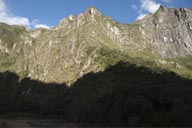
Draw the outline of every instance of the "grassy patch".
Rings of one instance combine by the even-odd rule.
[[[15,63],[15,58],[11,56],[7,53],[0,53],[0,70],[3,69],[5,69],[9,67]]]

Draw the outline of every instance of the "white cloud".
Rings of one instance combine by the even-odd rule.
[[[161,4],[156,2],[155,0],[140,0],[140,4],[141,3],[139,11],[138,10],[139,16],[138,15],[137,19],[141,19],[145,17],[148,13],[155,13],[160,6]]]
[[[137,18],[137,20],[143,19],[147,14],[145,14],[141,13]]]
[[[45,24],[41,24],[39,20],[36,19],[32,21],[31,24],[34,28],[43,28],[50,29],[51,27]]]
[[[16,16],[13,15],[8,9],[6,5],[5,0],[0,0],[0,22],[4,22],[11,25],[20,25],[29,26],[30,24],[29,19],[24,17]]]
[[[162,2],[169,3],[172,1],[170,0],[161,0]]]
[[[0,22],[2,22],[6,23],[10,25],[21,25],[29,27],[33,27],[31,28],[35,27],[35,28],[39,26],[48,28],[48,26],[44,24],[35,24],[29,21],[29,19],[25,17],[17,16],[16,16],[13,14],[11,12],[7,7],[6,2],[5,0],[0,0]]]
[[[131,6],[133,10],[138,10],[138,7],[136,5],[132,4],[132,6]]]
[[[150,13],[152,13],[157,12],[155,11],[159,8],[160,4],[155,2],[154,0],[141,0],[141,9],[142,11],[146,11]]]
[[[34,28],[43,28],[50,29],[50,27],[48,25],[44,24],[36,24],[35,23]]]
[[[0,12],[4,11],[8,11],[6,9],[6,6],[3,0],[0,0]]]

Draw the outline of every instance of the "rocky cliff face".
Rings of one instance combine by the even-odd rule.
[[[170,58],[175,57],[179,57],[183,56],[192,55],[192,12],[190,9],[182,8],[178,9],[166,8],[162,6],[160,6],[159,10],[153,15],[149,15],[145,18],[143,20],[136,22],[142,25],[142,27],[153,45],[155,50],[163,57]]]
[[[161,6],[155,14],[150,14],[143,19],[132,24],[127,25],[121,24],[104,15],[95,8],[90,8],[84,13],[77,16],[71,15],[67,18],[63,19],[57,27],[48,30],[46,29],[40,29],[32,30],[19,26],[11,26],[1,23],[0,26],[0,67],[1,71],[12,70],[18,73],[22,76],[28,76],[32,78],[46,82],[55,82],[60,83],[64,82],[70,84],[80,77],[89,72],[95,72],[103,70],[108,64],[112,64],[122,59],[129,58],[127,56],[149,58],[149,56],[158,57],[158,61],[165,63],[164,58],[171,58],[184,57],[192,55],[192,10],[183,8],[181,9],[172,9]],[[110,58],[111,54],[115,55]]]

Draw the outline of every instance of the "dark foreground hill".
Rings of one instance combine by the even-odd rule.
[[[67,18],[63,19],[58,26],[50,29],[45,29],[41,28],[32,30],[21,26],[11,26],[0,22],[0,109],[0,114],[2,118],[15,117],[42,119],[61,119],[68,122],[72,122],[84,126],[192,126],[192,62],[192,13],[191,9],[182,8],[178,9],[160,6],[156,13],[148,15],[144,18],[131,24],[121,24],[104,15],[95,8],[90,8],[84,13],[77,16],[71,15]]]
[[[120,62],[112,66],[101,72],[95,73],[90,73],[77,80],[71,87],[61,84],[50,83],[48,84],[28,78],[22,78],[21,80],[17,74],[9,72],[0,73],[0,112],[2,117],[22,117],[58,119],[62,119],[66,121],[78,123],[83,126],[192,126],[192,81],[182,78],[174,73],[159,69],[155,70],[148,68],[124,62]]]

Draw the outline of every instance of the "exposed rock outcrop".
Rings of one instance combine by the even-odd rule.
[[[149,39],[151,40],[155,50],[162,56],[167,58],[180,57],[191,55],[192,55],[192,31],[191,27],[192,25],[192,12],[190,9],[182,8],[178,9],[168,8],[161,6],[160,7],[155,14],[147,16],[147,17],[142,20],[138,21],[140,22],[137,22],[143,26],[143,30],[147,33]]]
[[[154,56],[160,56],[161,59],[168,58],[184,57],[192,55],[192,10],[184,8],[178,9],[168,8],[161,6],[155,14],[150,14],[143,19],[131,24],[125,25],[112,20],[110,17],[105,16],[94,7],[90,8],[83,14],[77,16],[71,15],[67,18],[63,19],[58,26],[52,29],[42,29],[30,30],[20,26],[11,26],[1,23],[0,26],[0,47],[1,57],[0,66],[1,71],[12,70],[19,73],[24,76],[28,76],[32,78],[46,82],[55,82],[60,83],[65,82],[69,84],[73,82],[80,77],[89,72],[95,72],[103,70],[105,67],[98,60],[99,56],[103,56],[101,51],[104,49],[113,52],[119,51],[124,54],[130,56],[135,55],[140,57],[149,55]],[[163,59],[161,62],[166,62]]]

